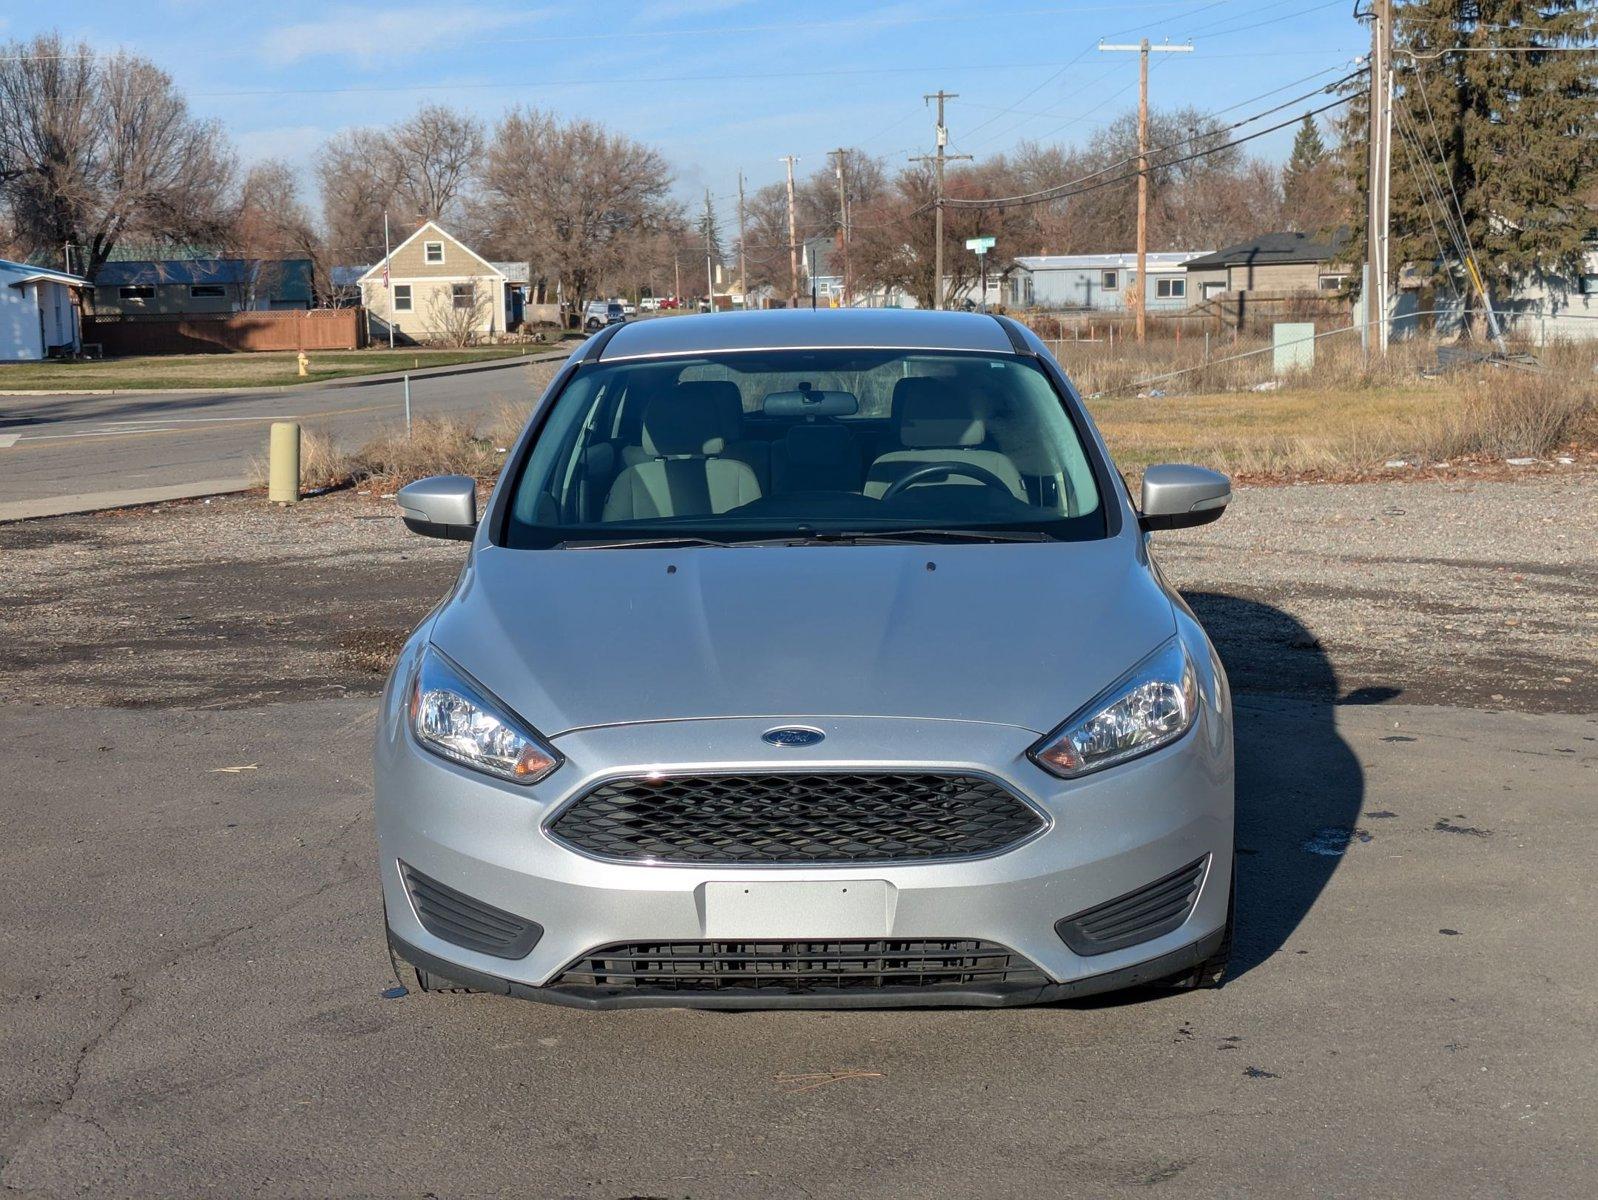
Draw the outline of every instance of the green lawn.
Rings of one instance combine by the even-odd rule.
[[[295,352],[144,356],[75,362],[16,363],[0,364],[0,391],[42,390],[67,392],[113,390],[159,390],[230,387],[272,386],[548,353],[561,347],[558,342],[547,345],[501,346],[461,349],[372,349],[353,351],[311,351],[307,377],[300,379]]]

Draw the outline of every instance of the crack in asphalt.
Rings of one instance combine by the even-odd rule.
[[[193,956],[220,947],[236,937],[255,930],[262,922],[252,921],[215,932],[170,953],[159,963],[144,968],[113,973],[109,978],[118,984],[118,1008],[112,1018],[79,1045],[68,1068],[66,1083],[59,1098],[45,1098],[40,1101],[46,1112],[30,1121],[25,1119],[0,1151],[0,1189],[12,1194],[36,1194],[33,1189],[19,1188],[6,1179],[9,1168],[33,1141],[62,1119],[78,1121],[96,1130],[115,1148],[118,1141],[92,1113],[68,1110],[77,1101],[87,1061],[111,1038],[145,1000],[139,990]],[[354,882],[357,876],[349,851],[340,853],[334,875],[275,910],[274,920],[291,913],[339,886]],[[315,848],[328,850],[346,838],[371,814],[364,810],[349,818]]]

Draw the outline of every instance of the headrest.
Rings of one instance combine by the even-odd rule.
[[[972,400],[961,396],[947,381],[928,377],[912,377],[899,380],[895,385],[893,396],[893,411],[901,446],[908,449],[952,448],[978,446],[986,440],[985,421],[973,412]]]
[[[692,390],[704,385],[678,386],[673,392],[653,398],[645,409],[642,425],[642,443],[644,451],[655,457],[719,455],[725,448],[725,421],[723,412],[713,394]]]
[[[818,423],[805,423],[791,428],[785,436],[784,449],[790,463],[810,466],[833,465],[849,461],[857,453],[854,437],[848,430],[838,425]]]
[[[739,440],[743,435],[744,412],[741,392],[736,384],[727,380],[698,380],[679,383],[676,388],[678,396],[691,394],[710,397],[721,416],[723,435],[728,441]]]

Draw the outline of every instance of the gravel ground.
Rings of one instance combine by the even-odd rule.
[[[1395,699],[1533,711],[1598,712],[1598,473],[1573,471],[1506,482],[1432,482],[1242,488],[1226,517],[1214,526],[1157,539],[1161,561],[1216,639],[1238,690],[1357,702]],[[390,653],[447,588],[463,556],[460,544],[413,538],[393,518],[392,501],[347,492],[276,511],[255,496],[0,525],[0,567],[7,604],[0,611],[0,664],[15,700],[78,705],[244,707],[267,701],[371,693],[379,687]]]

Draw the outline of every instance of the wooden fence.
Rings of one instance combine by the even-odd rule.
[[[122,317],[85,317],[82,338],[86,345],[98,344],[106,356],[310,350],[357,349],[367,344],[367,323],[362,308],[256,311],[211,315],[161,315]]]

